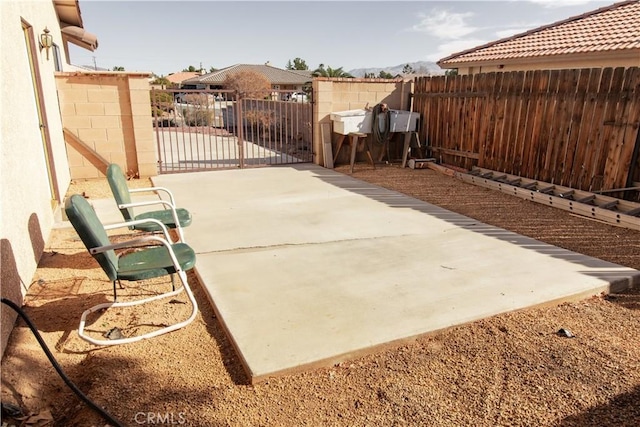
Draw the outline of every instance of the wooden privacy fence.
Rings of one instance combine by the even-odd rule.
[[[420,136],[427,142],[431,155],[445,163],[469,169],[475,166],[588,191],[596,191],[629,187],[640,181],[639,151],[640,99],[640,67],[624,68],[549,70],[419,78],[415,85],[414,111],[421,113]]]

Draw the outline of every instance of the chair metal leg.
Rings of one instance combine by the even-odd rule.
[[[171,282],[172,286],[172,290],[175,291],[175,276],[174,274],[170,274]]]
[[[117,299],[116,288],[116,282],[117,280],[120,289],[124,289],[124,287],[119,279],[117,279],[113,281],[113,285],[114,303]]]

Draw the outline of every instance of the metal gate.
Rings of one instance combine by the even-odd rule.
[[[158,154],[158,172],[162,174],[272,165],[313,162],[312,138],[313,132],[311,94],[303,97],[290,95],[294,91],[273,91],[267,99],[241,98],[235,91],[215,90],[152,89],[151,94],[151,104]]]

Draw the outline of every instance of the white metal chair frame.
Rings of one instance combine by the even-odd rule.
[[[182,284],[180,288],[171,291],[140,300],[121,302],[100,303],[84,311],[81,317],[78,333],[81,338],[95,345],[101,345],[105,346],[131,343],[161,335],[181,328],[189,324],[195,319],[198,309],[197,303],[188,283],[186,273],[181,267],[171,246],[171,240],[167,227],[159,221],[154,219],[143,219],[103,226],[107,231],[119,228],[127,228],[138,223],[149,222],[155,222],[163,229],[164,238],[154,235],[148,235],[124,242],[92,248],[88,251],[93,255],[112,250],[145,246],[152,242],[156,242],[164,246],[167,250]],[[181,322],[147,333],[138,336],[109,340],[96,339],[89,336],[85,333],[86,316],[99,310],[115,307],[127,307],[139,305],[156,300],[177,295],[184,290],[192,306],[192,311],[189,318]]]
[[[164,187],[147,187],[143,188],[128,189],[129,193],[154,192],[163,192],[167,194],[170,200],[168,201],[162,199],[155,201],[142,201],[123,204],[118,204],[118,209],[122,209],[146,206],[149,206],[161,204],[171,210],[172,215],[175,222],[177,231],[179,236],[179,241],[185,242],[183,228],[180,224],[176,209],[177,209],[174,197],[171,191]],[[135,221],[129,221],[129,225],[134,225]],[[168,241],[171,241],[170,236]],[[153,222],[159,222],[158,220]]]

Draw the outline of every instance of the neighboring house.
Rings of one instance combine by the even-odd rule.
[[[181,71],[183,72],[178,72],[170,74],[165,77],[168,81],[175,85],[177,88],[181,88],[184,81],[201,75],[201,73],[197,72]]]
[[[263,65],[245,64],[238,64],[209,73],[197,76],[182,82],[184,89],[225,89],[224,84],[226,77],[241,71],[251,71],[265,76],[274,90],[302,90],[304,85],[310,83],[312,79],[311,71],[289,70],[277,68],[268,63]]]
[[[459,74],[473,74],[482,72],[549,69],[565,69],[640,66],[640,0],[621,2],[506,38],[454,54],[440,60],[436,63],[442,68],[457,69]]]
[[[70,174],[54,72],[59,71],[74,71],[75,67],[70,66],[68,42],[92,51],[99,45],[96,36],[84,30],[78,2],[73,0],[44,1],[0,1],[0,43],[4,48],[1,69],[2,116],[0,154],[0,294],[20,305],[30,285],[54,222],[56,213],[70,184]],[[1,306],[1,353],[3,354],[16,317],[9,308]],[[41,35],[51,35],[51,49],[41,47]]]

